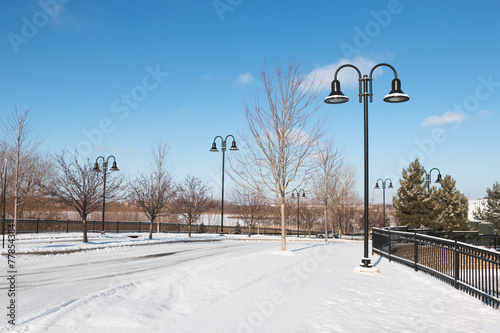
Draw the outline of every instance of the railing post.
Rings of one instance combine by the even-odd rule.
[[[139,221],[139,225],[138,230],[139,234],[141,231],[141,221]]]
[[[459,241],[455,240],[454,255],[454,285],[456,289],[459,289],[459,283],[458,285],[459,275],[460,264],[459,259],[458,242]]]
[[[93,233],[95,233],[95,220],[93,220]]]
[[[414,238],[414,255],[415,271],[418,271],[418,264],[419,260],[418,253],[418,241],[417,234],[415,231]]]
[[[389,263],[391,260],[391,249],[392,245],[391,238],[390,230],[388,230],[388,253]]]
[[[69,233],[69,221],[70,221],[68,218],[67,223],[67,233]]]
[[[116,233],[119,233],[119,221],[117,221],[117,228],[116,231],[117,229]]]
[[[37,219],[36,228],[36,234],[38,234],[39,230],[39,219]]]

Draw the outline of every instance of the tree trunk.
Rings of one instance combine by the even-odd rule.
[[[14,203],[14,234],[17,235],[17,229],[18,211],[18,203],[17,194],[15,194]]]
[[[328,235],[327,218],[327,206],[325,206],[324,213],[324,218],[325,234],[325,243],[328,243]]]
[[[286,236],[285,211],[285,205],[284,201],[281,205],[281,248],[282,251],[286,251]]]
[[[86,243],[88,242],[87,229],[86,221],[86,217],[82,219],[83,236],[83,242]]]
[[[188,237],[191,237],[191,221],[189,221],[188,224]]]
[[[152,234],[154,223],[154,219],[151,219],[150,222],[149,235],[149,239],[152,239]]]

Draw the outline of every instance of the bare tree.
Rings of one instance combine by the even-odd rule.
[[[335,145],[333,140],[329,140],[319,144],[317,156],[319,166],[318,170],[313,179],[316,197],[319,199],[323,206],[323,217],[325,232],[325,242],[328,242],[328,213],[330,204],[334,200],[336,193],[336,187],[339,186],[340,178],[340,173],[342,169],[344,161],[343,151]]]
[[[29,108],[23,112],[18,111],[16,107],[6,122],[2,122],[6,137],[5,144],[5,148],[10,165],[13,165],[10,176],[10,186],[14,203],[13,211],[14,227],[15,232],[17,232],[17,223],[20,208],[36,190],[36,186],[41,183],[46,169],[41,158],[37,153],[39,146],[42,142],[42,138],[33,133],[33,128],[28,118],[31,109]]]
[[[89,214],[102,206],[103,176],[101,173],[93,171],[93,164],[89,159],[82,165],[78,160],[76,154],[67,159],[65,151],[61,155],[55,155],[55,162],[57,170],[57,174],[52,182],[45,187],[47,194],[57,199],[66,206],[74,208],[78,213],[82,219],[83,229],[83,242],[88,242],[87,231],[87,217]],[[106,192],[106,198],[107,202],[112,202],[117,200],[120,196],[123,179],[119,176],[112,175],[107,177]]]
[[[305,206],[300,209],[300,214],[304,225],[308,231],[308,235],[310,239],[311,237],[311,231],[316,224],[320,219],[321,212],[320,214],[319,208],[311,205],[303,205]],[[327,230],[325,233],[325,238],[327,238]]]
[[[177,208],[183,219],[188,225],[188,236],[191,237],[191,227],[192,223],[196,223],[200,217],[202,213],[206,212],[210,207],[211,203],[211,199],[207,194],[209,189],[208,186],[199,179],[193,176],[187,176],[182,184],[177,186]]]
[[[339,229],[341,233],[345,233],[348,231],[352,231],[354,222],[356,224],[356,219],[359,212],[359,207],[361,203],[358,195],[355,190],[355,170],[353,166],[346,163],[339,174],[338,183],[335,187],[333,196],[335,199],[331,207],[333,224],[332,225],[332,229],[335,225]]]
[[[369,208],[370,226],[373,227],[378,228],[382,228],[384,224],[383,218],[383,205],[381,204],[373,204],[373,202],[372,202]]]
[[[234,201],[237,205],[236,216],[239,219],[243,221],[248,228],[248,236],[251,237],[252,229],[259,223],[261,223],[264,218],[267,209],[267,205],[264,199],[259,195],[243,189],[235,189],[232,196]]]
[[[248,135],[242,135],[244,149],[247,154],[239,154],[233,166],[235,182],[246,189],[265,198],[267,202],[280,207],[281,225],[281,249],[286,251],[286,197],[291,191],[288,186],[293,182],[296,186],[301,186],[314,166],[309,157],[316,147],[316,143],[324,134],[324,120],[315,121],[312,116],[319,107],[317,103],[318,91],[314,81],[308,80],[302,72],[303,59],[295,57],[286,64],[276,63],[268,67],[264,64],[259,68],[265,93],[263,104],[257,96],[253,102],[244,105],[249,131]]]
[[[153,149],[153,160],[150,172],[145,174],[139,174],[137,178],[130,184],[131,198],[135,203],[146,215],[150,222],[149,235],[149,239],[152,239],[153,226],[155,220],[159,215],[163,214],[168,206],[169,202],[173,199],[175,194],[174,187],[171,176],[166,165],[168,151],[169,151],[168,145],[164,143],[160,143],[157,148]],[[157,232],[159,232],[159,220],[158,225]]]

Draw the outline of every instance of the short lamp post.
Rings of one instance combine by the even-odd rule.
[[[381,182],[383,191],[383,227],[385,228],[386,221],[385,198],[386,182],[389,181],[389,186],[386,188],[391,189],[393,189],[392,180],[389,178],[385,178],[387,179],[383,180],[379,178],[376,183],[375,189],[380,189],[379,184],[379,182]]]
[[[213,141],[211,149],[208,151],[213,152],[219,152],[216,145],[216,139],[219,138],[221,139],[222,161],[222,182],[221,205],[221,231],[220,235],[223,235],[223,229],[224,207],[224,178],[225,170],[224,172],[225,159],[226,143],[229,137],[232,137],[233,141],[231,146],[228,150],[235,151],[239,150],[236,145],[235,139],[233,135],[229,135],[224,139],[220,136],[216,136]]]
[[[438,175],[436,181],[434,182],[440,184],[442,181],[442,177],[440,172],[438,168],[433,168],[428,172],[424,170],[425,176],[425,182],[427,185],[428,192],[430,191],[431,175],[431,174],[433,170],[437,170],[438,171]]]
[[[93,171],[97,172],[101,172],[101,169],[99,167],[99,162],[98,164],[99,159],[102,159],[102,171],[104,172],[103,177],[103,200],[102,221],[102,232],[104,235],[105,229],[105,211],[106,189],[106,176],[108,167],[109,159],[111,158],[113,159],[113,163],[111,169],[110,167],[110,171],[120,171],[117,167],[116,160],[114,156],[111,155],[106,158],[102,157],[104,156],[99,156],[96,160],[93,170]]]
[[[371,267],[370,260],[368,257],[368,239],[369,235],[368,226],[368,205],[369,197],[368,156],[368,96],[371,103],[372,101],[372,75],[374,70],[381,66],[389,67],[394,72],[394,78],[392,81],[392,90],[382,99],[386,102],[395,103],[405,102],[409,100],[409,96],[403,93],[401,89],[401,83],[397,76],[397,73],[394,67],[386,63],[382,63],[374,66],[371,70],[369,76],[366,75],[362,76],[360,70],[353,65],[347,64],[340,66],[336,71],[334,75],[334,79],[331,84],[332,88],[330,95],[325,98],[324,102],[328,104],[338,104],[347,102],[350,99],[342,93],[340,89],[340,83],[337,79],[338,72],[345,67],[351,67],[357,71],[359,78],[359,102],[364,101],[364,257],[361,266],[366,267]]]
[[[297,238],[299,238],[300,226],[299,222],[300,216],[299,218],[300,200],[301,195],[302,193],[302,197],[305,198],[305,193],[304,189],[296,190],[296,189],[292,191],[292,193],[291,198],[294,199],[295,198],[294,194],[296,193],[297,201]]]

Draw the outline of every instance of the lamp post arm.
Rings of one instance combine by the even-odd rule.
[[[219,135],[215,137],[213,141],[215,142],[217,138],[220,138],[222,143],[224,140],[222,137],[222,136]]]
[[[386,63],[381,63],[376,65],[371,69],[369,77],[371,81],[372,77],[372,75],[375,69],[379,67],[383,66],[391,68],[394,74],[395,78],[399,78],[397,76],[397,72],[395,68],[391,65]]]
[[[346,67],[350,67],[355,69],[358,73],[359,77],[360,80],[362,76],[362,75],[360,70],[355,66],[351,64],[345,64],[341,66],[340,66],[336,71],[334,75],[334,79],[337,80],[337,76],[339,71],[344,68]]]
[[[371,69],[369,76],[369,90],[370,102],[372,102],[372,95],[373,97],[372,90],[372,76],[375,69],[382,66],[388,67],[392,70],[394,74],[394,78],[397,79],[397,77],[398,79],[396,70],[392,65],[385,63],[381,63],[376,65]]]
[[[359,101],[361,104],[362,100],[362,80],[363,82],[361,71],[355,66],[351,64],[344,64],[337,69],[334,75],[334,80],[337,80],[337,76],[339,71],[343,68],[348,67],[354,68],[357,72],[358,73],[359,89]]]
[[[109,163],[109,159],[112,158],[113,158],[113,162],[116,162],[116,160],[114,156],[112,155],[108,156],[108,158],[106,160],[107,163]]]
[[[437,170],[439,174],[441,173],[439,169],[437,168],[432,168],[429,172],[429,176],[433,170]]]

